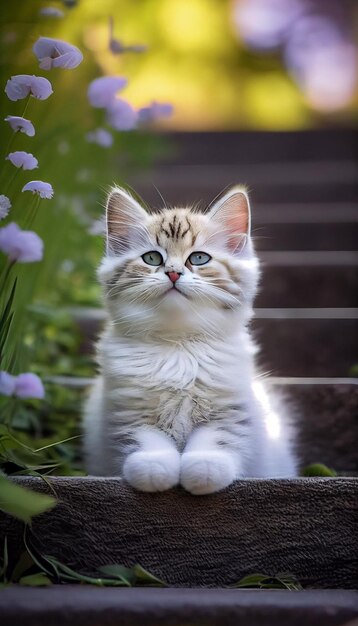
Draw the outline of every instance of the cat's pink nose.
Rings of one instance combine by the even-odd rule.
[[[174,283],[179,279],[180,275],[180,274],[174,271],[170,272],[167,272],[167,274],[170,280]]]

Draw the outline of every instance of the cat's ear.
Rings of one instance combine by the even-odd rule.
[[[239,186],[235,186],[225,193],[209,207],[208,215],[211,219],[216,221],[223,231],[227,233],[227,242],[231,251],[234,252],[242,248],[250,234],[251,224],[251,216],[249,200],[246,190]]]
[[[126,252],[129,248],[140,245],[146,233],[146,225],[148,221],[148,214],[132,196],[128,192],[121,188],[114,186],[108,196],[106,210],[107,254],[120,254]]]

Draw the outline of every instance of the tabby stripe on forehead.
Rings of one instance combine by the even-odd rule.
[[[181,237],[183,239],[188,232],[192,230],[192,229],[191,225],[187,217],[185,217],[188,227],[187,228],[182,234]]]
[[[168,230],[165,229],[163,225],[165,220],[165,218],[163,218],[161,224],[161,230],[165,233],[168,238],[170,238],[170,234]]]
[[[176,216],[175,214],[173,221],[173,223],[169,223],[168,226],[170,230],[171,236],[174,237],[175,235],[175,226]]]

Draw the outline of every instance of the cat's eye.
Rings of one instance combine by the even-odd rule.
[[[150,265],[155,266],[160,266],[163,262],[163,258],[161,254],[159,252],[155,251],[151,251],[142,255],[142,258],[144,262]]]
[[[203,265],[207,263],[211,260],[212,257],[208,254],[204,252],[198,251],[200,252],[194,252],[188,257],[188,261],[193,265]]]

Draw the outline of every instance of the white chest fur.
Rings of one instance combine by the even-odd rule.
[[[116,337],[106,338],[102,344],[102,366],[105,373],[106,387],[106,394],[115,412],[120,412],[121,420],[128,422],[136,415],[136,420],[142,420],[149,424],[154,425],[171,434],[178,442],[185,439],[195,424],[209,420],[229,405],[244,402],[244,390],[248,388],[248,379],[251,373],[251,360],[247,348],[247,335],[242,335],[233,342],[219,342],[211,343],[195,340],[183,342],[138,342]]]

